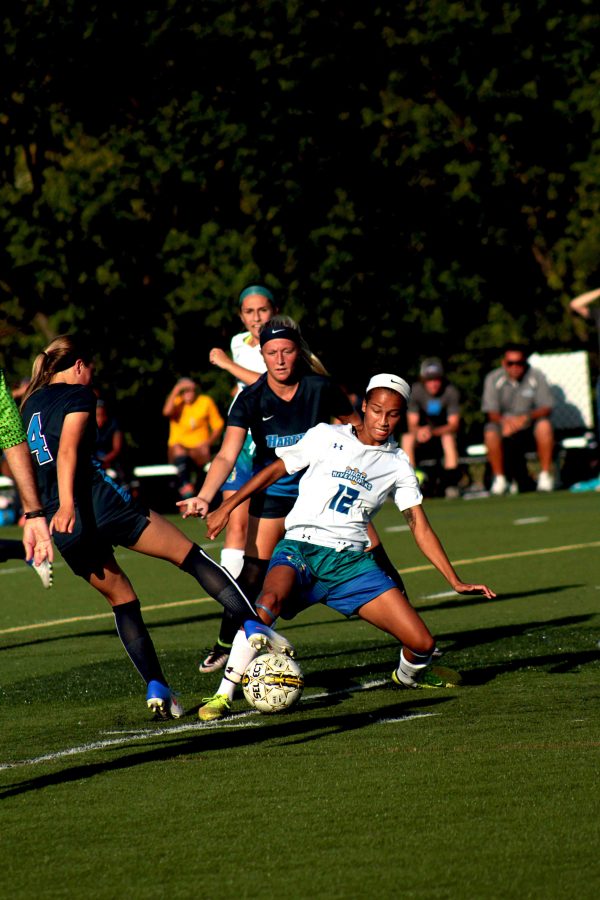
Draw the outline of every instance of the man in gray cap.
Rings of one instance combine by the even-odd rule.
[[[443,464],[443,483],[447,497],[457,497],[459,476],[458,461],[457,436],[460,425],[460,396],[458,390],[446,380],[442,363],[439,358],[428,358],[423,361],[420,370],[420,380],[412,386],[411,396],[407,408],[407,431],[402,438],[402,448],[407,454],[413,467],[416,468],[418,460],[430,457],[437,459],[441,457]]]

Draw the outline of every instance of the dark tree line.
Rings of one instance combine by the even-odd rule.
[[[600,18],[592,2],[414,2],[358,6],[325,0],[255,0],[233,4],[217,0],[114,4],[9,0],[3,8],[0,126],[2,137],[0,196],[0,360],[17,379],[27,373],[32,355],[54,334],[75,329],[92,338],[102,358],[98,379],[115,396],[139,457],[156,459],[163,449],[162,399],[177,375],[199,376],[226,408],[229,380],[208,365],[208,351],[215,343],[225,347],[236,328],[236,293],[247,282],[260,278],[276,292],[285,311],[299,318],[311,345],[337,377],[359,390],[373,370],[385,368],[413,378],[424,355],[441,355],[465,396],[468,426],[476,432],[481,381],[505,341],[519,339],[539,350],[587,346],[585,330],[567,312],[567,297],[598,282],[600,234],[600,71],[595,50],[600,34]]]

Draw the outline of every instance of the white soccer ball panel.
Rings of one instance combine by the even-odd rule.
[[[274,713],[290,709],[299,699],[303,690],[304,680],[302,671],[299,664],[286,655],[270,653],[259,656],[249,664],[242,679],[242,685],[244,694],[248,703],[263,713]]]

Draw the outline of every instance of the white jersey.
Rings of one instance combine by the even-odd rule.
[[[231,341],[231,352],[233,360],[235,363],[251,371],[261,374],[266,371],[266,367],[259,343],[253,347],[249,342],[251,338],[250,332],[235,334]],[[237,381],[238,394],[247,386],[243,381]]]
[[[407,456],[393,439],[383,445],[365,445],[355,436],[351,425],[336,425],[320,424],[308,430],[302,439],[293,446],[276,448],[275,453],[282,459],[289,475],[307,468],[299,481],[299,496],[285,521],[286,538],[309,541],[324,547],[365,549],[369,542],[367,531],[368,523],[390,494],[400,511],[422,504],[423,499],[416,476]]]

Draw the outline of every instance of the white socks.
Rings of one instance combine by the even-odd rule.
[[[413,687],[416,683],[415,679],[417,675],[424,670],[431,661],[432,657],[413,653],[423,662],[410,662],[406,659],[403,648],[400,654],[400,660],[398,668],[396,672],[399,681],[407,687]]]
[[[236,633],[232,646],[225,670],[225,674],[216,693],[222,695],[226,695],[230,701],[233,699],[236,685],[240,683],[245,670],[252,660],[257,656],[257,652],[247,641],[244,631],[241,630]]]
[[[244,550],[235,548],[222,548],[220,556],[220,565],[227,570],[230,575],[236,580],[242,569],[244,561]]]

